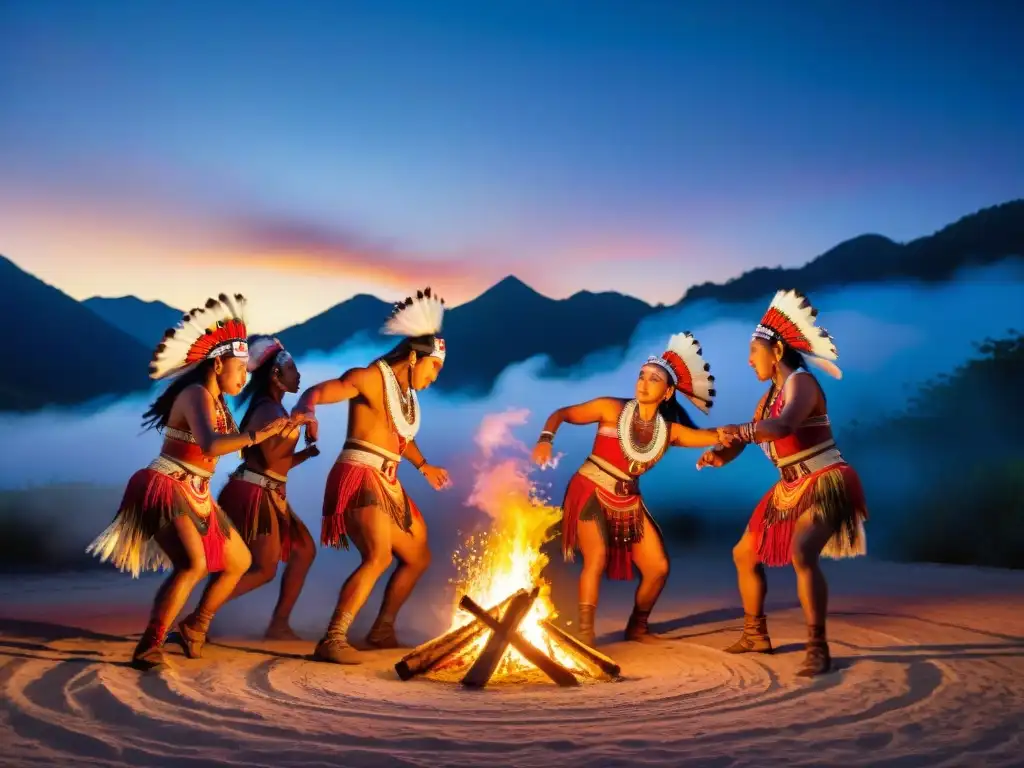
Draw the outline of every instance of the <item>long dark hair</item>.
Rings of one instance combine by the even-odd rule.
[[[148,409],[143,415],[142,425],[145,430],[156,429],[161,430],[167,426],[169,417],[175,401],[184,389],[194,384],[203,384],[214,362],[211,358],[200,362],[196,367],[174,379],[160,395],[150,404]],[[223,395],[220,396],[223,404]]]
[[[783,354],[780,361],[785,365],[793,370],[807,369],[806,361],[803,355],[785,343],[780,341],[783,348]]]
[[[679,424],[691,428],[696,428],[695,424],[679,400],[678,391],[675,391],[673,396],[659,405],[658,412],[666,422]]]
[[[243,389],[235,399],[235,408],[241,408],[248,403],[248,407],[239,423],[243,427],[250,418],[252,413],[262,400],[270,397],[272,376],[276,366],[276,354],[272,355],[252,373],[248,382]]]

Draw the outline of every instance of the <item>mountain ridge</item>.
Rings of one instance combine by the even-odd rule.
[[[541,355],[550,359],[547,373],[570,368],[592,354],[624,348],[641,322],[661,312],[678,308],[683,302],[711,300],[726,304],[766,299],[779,288],[794,288],[810,294],[823,288],[894,280],[947,281],[959,268],[993,263],[1008,257],[1024,257],[1024,200],[1015,200],[969,214],[931,234],[901,244],[879,234],[863,234],[842,242],[797,268],[758,267],[724,283],[707,283],[691,286],[675,304],[653,306],[637,298],[612,291],[579,291],[564,299],[548,298],[514,275],[507,275],[471,300],[446,311],[443,333],[453,351],[446,364],[447,375],[437,380],[438,389],[485,393],[507,366]],[[394,304],[368,294],[359,294],[276,334],[297,358],[315,352],[328,353],[359,336],[383,343],[379,331]],[[143,344],[146,354],[139,370],[144,374],[149,352],[167,327],[179,319],[181,311],[160,302],[145,302],[133,296],[111,298],[93,297],[79,304],[107,327]],[[0,380],[0,393],[14,391],[12,382]],[[65,299],[75,302],[55,288],[47,286]]]

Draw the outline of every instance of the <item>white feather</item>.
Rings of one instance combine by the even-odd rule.
[[[411,303],[398,307],[382,328],[381,333],[385,335],[412,337],[438,334],[442,327],[445,306],[441,298],[433,294],[429,296],[423,295],[411,298]]]
[[[170,336],[165,335],[161,342],[163,349],[154,353],[150,366],[150,377],[157,380],[175,378],[194,368],[195,364],[184,365],[188,352],[196,341],[216,328],[219,321],[238,320],[244,322],[245,298],[238,296],[232,298],[222,294],[211,307],[196,308],[184,315]]]
[[[780,290],[775,295],[769,307],[769,311],[773,308],[788,317],[798,328],[802,336],[808,340],[812,349],[808,352],[800,352],[808,362],[838,379],[842,378],[842,372],[834,363],[839,357],[833,340],[828,333],[817,325],[816,311],[806,297],[793,290]]]
[[[668,343],[666,352],[673,352],[680,357],[690,373],[692,385],[692,392],[682,392],[686,397],[704,413],[708,413],[715,397],[714,378],[709,371],[709,366],[703,358],[700,344],[689,332],[672,335]]]

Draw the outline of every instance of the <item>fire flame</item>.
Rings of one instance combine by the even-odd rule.
[[[572,656],[549,639],[539,622],[557,617],[548,585],[540,576],[549,559],[540,549],[550,539],[561,516],[560,509],[547,504],[539,495],[529,476],[531,468],[526,447],[512,436],[510,426],[525,424],[528,411],[520,410],[485,416],[476,436],[484,461],[478,468],[474,489],[467,503],[487,513],[492,519],[491,528],[482,534],[470,536],[452,558],[458,571],[456,604],[450,629],[457,629],[472,620],[470,614],[458,608],[458,599],[467,594],[484,609],[497,605],[519,590],[541,586],[541,593],[518,628],[524,639],[571,671],[590,676],[588,670]],[[532,668],[531,664],[510,646],[501,661],[492,679],[497,679]],[[462,655],[474,659],[483,648],[491,633],[487,632]],[[519,456],[495,458],[500,448],[510,448]]]

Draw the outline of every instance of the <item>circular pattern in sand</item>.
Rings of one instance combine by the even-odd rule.
[[[962,628],[945,631],[939,643],[920,639],[938,631],[913,618],[865,623],[837,618],[832,622],[837,671],[812,681],[795,676],[802,657],[798,617],[790,615],[772,626],[779,652],[773,656],[734,656],[721,652],[735,628],[707,629],[663,647],[622,643],[603,648],[623,667],[623,680],[563,690],[549,684],[501,684],[478,692],[431,680],[398,681],[392,668],[400,653],[373,653],[362,667],[336,667],[300,658],[309,647],[241,641],[208,647],[205,659],[191,662],[175,655],[170,670],[142,675],[125,665],[131,642],[84,640],[38,641],[0,637],[0,673],[6,765],[70,764],[192,766],[382,766],[549,766],[557,761],[606,766],[820,764],[937,764],[943,756],[960,755],[970,764],[1009,765],[1020,763],[1018,722],[1024,703],[1024,666],[1020,641]]]

